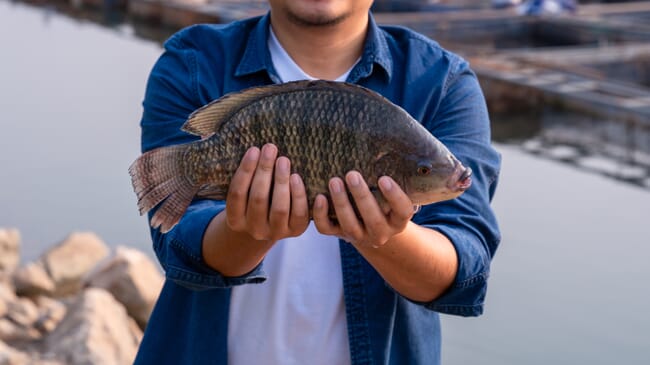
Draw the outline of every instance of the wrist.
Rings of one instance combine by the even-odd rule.
[[[205,232],[202,244],[204,262],[224,276],[229,277],[236,277],[241,276],[251,271],[259,264],[276,241],[272,240],[256,240],[249,233],[235,231],[227,224],[226,219],[225,210],[213,218]]]

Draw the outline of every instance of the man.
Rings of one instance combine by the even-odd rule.
[[[272,145],[251,147],[243,158],[230,186],[226,202],[195,200],[177,226],[165,235],[152,229],[154,247],[167,278],[141,344],[135,364],[437,364],[440,360],[440,326],[437,312],[468,316],[481,315],[491,259],[500,239],[496,221],[489,204],[495,188],[499,169],[499,156],[490,145],[489,122],[484,100],[476,79],[466,63],[423,36],[399,27],[378,28],[369,12],[372,0],[270,0],[271,14],[226,25],[205,25],[190,27],[171,37],[165,44],[165,51],[152,70],[146,91],[142,121],[142,150],[185,142],[195,139],[179,129],[191,111],[225,94],[253,86],[310,78],[348,81],[373,89],[404,108],[443,142],[465,164],[474,169],[473,186],[458,199],[425,206],[415,214],[409,198],[390,177],[382,177],[379,186],[391,207],[387,213],[380,209],[357,171],[333,178],[328,185],[339,224],[327,219],[328,201],[322,196],[315,201],[312,223],[308,218],[304,186],[299,175],[290,173],[290,161]],[[348,192],[361,210],[361,220],[354,215]]]

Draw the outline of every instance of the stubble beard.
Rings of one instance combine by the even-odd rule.
[[[296,25],[303,27],[315,28],[324,27],[328,27],[337,25],[341,23],[351,15],[349,13],[345,13],[338,16],[330,16],[318,14],[315,15],[305,16],[300,15],[287,9],[287,16],[289,21]]]

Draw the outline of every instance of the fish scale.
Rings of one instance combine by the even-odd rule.
[[[250,147],[272,143],[277,146],[280,154],[290,159],[293,172],[300,174],[306,186],[310,209],[317,194],[328,194],[328,181],[335,176],[343,177],[350,169],[359,171],[372,190],[376,192],[379,176],[390,175],[402,188],[416,205],[453,198],[463,192],[449,190],[462,176],[463,182],[457,186],[468,186],[468,173],[445,146],[402,109],[378,94],[357,85],[325,81],[301,81],[283,84],[253,88],[229,94],[191,113],[182,130],[199,135],[203,139],[187,144],[163,147],[143,153],[129,169],[141,212],[145,212],[158,206],[150,224],[166,232],[176,224],[194,197],[222,200],[226,197],[230,181],[244,154]],[[380,205],[386,204],[380,193],[374,193]]]
[[[201,163],[206,166],[217,164],[221,156],[234,154],[240,156],[251,146],[260,146],[266,143],[272,143],[278,146],[280,154],[287,156],[293,163],[292,171],[301,173],[307,187],[310,203],[320,193],[326,192],[326,181],[333,176],[341,176],[350,169],[369,170],[360,156],[367,154],[366,146],[368,141],[364,140],[365,132],[362,128],[360,136],[355,129],[346,128],[346,121],[336,105],[348,105],[353,101],[348,99],[354,95],[339,95],[329,92],[313,103],[296,108],[281,108],[283,102],[287,105],[286,97],[281,95],[268,98],[264,103],[254,104],[244,109],[232,119],[232,123],[222,129],[223,139],[215,138],[206,142],[203,150],[196,153],[205,157]],[[207,170],[214,173],[207,173],[200,179],[200,183],[217,182],[227,182],[232,178],[231,174],[217,174],[215,169]],[[296,100],[308,98],[303,93],[293,93],[288,104],[298,105]],[[281,105],[277,109],[281,111],[271,118],[260,118],[270,111],[274,104]],[[215,149],[215,145],[238,148],[212,153],[207,152]],[[312,118],[326,122],[311,123]],[[335,155],[324,151],[340,151]],[[331,124],[331,128],[325,128],[327,123]],[[340,132],[330,134],[331,130]],[[271,123],[273,127],[269,127],[269,119]]]

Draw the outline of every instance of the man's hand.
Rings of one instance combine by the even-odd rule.
[[[203,239],[203,255],[205,262],[225,276],[232,277],[244,275],[254,269],[262,260],[277,240],[301,235],[309,225],[309,213],[305,186],[299,175],[290,173],[291,169],[289,158],[277,156],[278,151],[276,146],[268,144],[260,148],[252,147],[247,151],[232,179],[227,197],[226,209],[217,215],[209,224]]]
[[[447,237],[436,231],[416,224],[410,221],[414,213],[412,202],[395,181],[385,175],[378,180],[379,188],[389,207],[382,210],[374,196],[358,172],[352,171],[345,176],[345,182],[339,178],[332,178],[329,183],[329,188],[338,223],[333,223],[328,216],[328,202],[324,195],[317,196],[313,212],[313,216],[316,227],[323,234],[335,235],[350,242],[358,251],[396,291],[415,301],[428,302],[440,296],[452,283],[456,274],[458,263],[455,249]],[[348,196],[348,190],[360,213],[361,219],[358,218]]]
[[[283,238],[299,236],[305,231],[309,223],[308,205],[305,187],[299,175],[290,173],[291,167],[289,159],[283,156],[277,157],[278,150],[275,145],[267,144],[260,150],[255,147],[250,148],[245,154],[239,167],[232,179],[227,197],[226,214],[226,220],[229,227],[236,232],[246,232],[256,240],[265,240],[276,241]]]
[[[313,211],[313,216],[316,227],[322,234],[335,235],[357,245],[376,247],[382,246],[392,237],[405,229],[414,212],[411,200],[392,178],[385,176],[381,177],[378,182],[380,190],[388,204],[388,208],[385,212],[379,205],[360,173],[355,171],[349,171],[345,177],[345,183],[338,177],[332,178],[329,182],[329,189],[334,210],[337,217],[338,223],[333,223],[328,217],[328,202],[324,195],[320,195],[316,198]],[[361,221],[357,216],[348,197],[348,189],[361,215]]]

